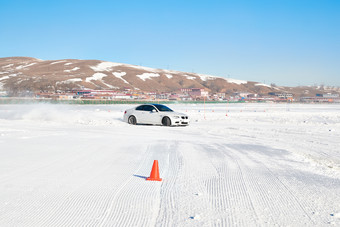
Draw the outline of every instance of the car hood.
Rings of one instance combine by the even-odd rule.
[[[177,112],[159,112],[162,114],[169,116],[188,116],[186,114]]]

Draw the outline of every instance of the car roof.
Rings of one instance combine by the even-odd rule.
[[[152,103],[149,105],[155,105],[153,106],[159,105],[166,106],[163,104],[156,104]]]
[[[155,106],[159,105],[166,106],[162,104],[149,103],[145,103],[147,104],[142,104],[138,106],[146,105],[150,105]]]
[[[147,103],[146,104],[142,104],[136,107],[136,108],[140,106],[144,106],[147,105],[152,106],[158,110],[157,106],[164,106],[168,108],[168,107],[162,104],[161,104]]]

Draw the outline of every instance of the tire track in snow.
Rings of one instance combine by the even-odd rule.
[[[251,154],[241,149],[243,148],[236,149],[229,146],[220,146],[220,149],[229,154],[235,159],[241,169],[245,172],[244,176],[244,180],[247,185],[254,204],[258,204],[254,208],[259,208],[257,212],[262,214],[260,219],[266,220],[264,224],[272,224],[285,223],[285,219],[289,218],[291,220],[296,224],[297,223],[304,225],[314,225],[315,223],[305,209],[305,205],[296,198],[287,185],[284,184],[275,173],[260,161],[261,157],[251,158]],[[264,210],[268,213],[258,212]],[[260,174],[254,174],[260,171]],[[268,163],[267,159],[266,163]]]
[[[205,153],[200,150],[198,146],[188,142],[184,142],[180,141],[175,147],[176,151],[170,158],[169,172],[161,188],[161,195],[160,208],[157,219],[156,226],[209,226],[211,222],[209,215],[213,213],[210,209],[207,213],[207,193],[204,186],[204,180],[212,174],[214,170],[210,165],[206,163],[207,157]]]
[[[60,226],[70,225],[75,226],[85,225],[94,226],[100,226],[104,222],[105,222],[107,217],[110,213],[113,205],[112,200],[122,189],[123,187],[127,185],[130,179],[132,178],[131,171],[125,172],[120,174],[119,178],[124,179],[118,186],[114,187],[110,190],[110,183],[105,187],[98,188],[97,185],[93,184],[93,187],[85,186],[91,194],[87,193],[82,190],[75,192],[75,197],[79,198],[73,201],[73,205],[72,204],[64,205],[67,207],[72,207],[78,203],[77,207],[84,207],[84,204],[88,204],[86,211],[82,213],[80,208],[78,214],[81,218],[75,219],[74,217],[77,213],[64,219],[64,223],[60,223],[59,227]],[[147,148],[141,160],[138,160],[138,165],[141,166],[145,159],[148,156],[149,148]],[[85,215],[89,213],[95,213],[97,217],[87,220]],[[129,165],[136,164],[134,162]],[[125,166],[126,169],[129,166]],[[127,169],[133,169],[132,167]]]
[[[7,221],[15,217],[12,222],[17,224],[21,222],[23,226],[79,226],[85,223],[93,221],[93,215],[97,215],[101,211],[105,204],[106,199],[110,194],[110,192],[116,188],[116,183],[111,184],[102,181],[113,177],[118,183],[122,177],[108,176],[112,167],[112,160],[108,158],[111,152],[105,147],[98,147],[92,152],[86,152],[83,154],[74,156],[74,153],[70,154],[70,159],[54,165],[48,166],[39,173],[29,171],[40,182],[49,186],[42,185],[42,189],[38,188],[32,191],[23,190],[23,195],[18,199],[24,198],[23,200],[16,203],[21,206],[10,207],[10,209],[6,209],[6,214],[1,213],[0,217]],[[46,175],[50,177],[47,182],[41,181],[39,178]],[[119,159],[120,155],[115,154],[114,160]],[[25,179],[28,183],[33,179]],[[103,149],[106,152],[96,152]],[[77,183],[71,182],[75,179]],[[135,160],[139,165],[139,160]],[[101,163],[100,167],[97,163]],[[20,217],[16,216],[20,213]]]
[[[168,167],[168,161],[171,144],[160,142],[162,143],[157,143],[148,147],[148,154],[147,154],[137,170],[135,176],[130,176],[119,188],[110,200],[110,204],[99,223],[99,226],[150,226],[154,224],[156,220],[157,214],[159,212],[160,190],[162,182],[156,182],[146,181],[143,176],[147,177],[150,172],[152,164],[154,159],[158,159],[160,164],[160,172],[161,178]]]
[[[168,167],[166,174],[165,172],[166,179],[165,179],[160,191],[161,198],[160,199],[160,205],[156,221],[156,226],[175,226],[179,218],[176,211],[180,208],[178,206],[179,192],[177,184],[179,183],[179,178],[180,178],[179,174],[182,170],[183,166],[183,161],[182,156],[179,155],[179,148],[180,146],[178,142],[177,142],[171,146],[172,153],[169,157],[168,162],[169,169]]]
[[[175,144],[171,144],[169,148],[171,152],[170,156],[170,152],[167,160],[167,165],[168,167],[164,173],[165,178],[160,191],[160,205],[156,220],[156,225],[167,226],[174,226],[173,223],[174,219],[175,219],[173,210],[176,210],[176,194],[173,193],[176,191],[175,184],[178,176],[178,172],[181,170],[182,162],[178,154],[178,143],[173,143]],[[171,208],[167,209],[168,205]]]
[[[238,164],[233,156],[226,154],[222,150],[211,145],[204,145],[204,150],[209,154],[211,162],[216,171],[216,175],[213,177],[207,180],[206,185],[208,191],[210,204],[212,208],[211,209],[215,211],[216,220],[214,223],[215,226],[256,226],[260,222],[247,188],[245,180],[244,182],[243,174]]]
[[[62,173],[55,175],[54,171],[58,168],[64,169],[71,165],[79,166],[80,162],[75,162],[75,160],[81,161],[82,159],[86,161],[86,154],[82,154],[78,152],[72,154],[72,158],[66,160],[63,158],[58,160],[31,170],[27,172],[20,177],[16,175],[16,177],[19,179],[15,180],[22,183],[20,184],[26,187],[21,188],[21,193],[16,196],[18,205],[6,209],[6,213],[2,212],[2,219],[10,217],[14,214],[18,213],[22,214],[20,219],[15,221],[24,221],[24,219],[29,222],[31,220],[37,221],[36,215],[38,215],[40,221],[45,217],[40,215],[50,215],[50,213],[39,209],[40,206],[49,203],[48,209],[53,209],[54,201],[58,201],[58,199],[63,199],[59,195],[55,194],[50,195],[46,194],[46,198],[41,198],[41,192],[44,191],[37,186],[43,187],[45,185],[37,185],[31,189],[28,183],[35,179],[41,181],[41,184],[48,182],[54,186],[59,188],[59,185],[55,185],[59,178],[65,174],[69,175],[69,173],[62,171]],[[51,179],[46,176],[53,176]],[[22,199],[29,197],[31,199]],[[42,181],[39,179],[45,179]]]
[[[320,180],[318,175],[310,175],[308,172],[290,167],[292,160],[289,161],[289,158],[282,159],[282,157],[278,157],[279,160],[274,162],[268,162],[268,157],[258,150],[252,150],[255,148],[248,147],[247,151],[243,152],[246,158],[261,165],[272,177],[277,179],[277,185],[281,184],[291,196],[291,199],[296,201],[296,205],[295,209],[303,211],[299,214],[303,216],[304,211],[306,219],[311,219],[309,225],[321,225],[329,222],[329,214],[333,211],[320,209],[322,206],[315,200],[319,200],[323,203],[334,204],[332,207],[336,207],[333,201],[328,201],[328,195],[333,190],[329,190],[327,186],[334,186],[334,179],[324,179],[322,184],[320,184]],[[315,214],[323,213],[317,216],[318,220],[316,220]],[[267,150],[268,154],[269,153],[274,151]],[[270,158],[275,158],[272,154]],[[326,182],[329,185],[325,185]]]

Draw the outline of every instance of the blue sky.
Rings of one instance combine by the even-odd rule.
[[[30,1],[0,0],[0,57],[19,56],[28,56],[48,60],[71,58],[80,59],[94,59],[153,67],[208,74],[239,79],[291,86],[320,84],[340,86],[340,0],[285,0],[191,1],[158,1],[102,1],[70,1]]]

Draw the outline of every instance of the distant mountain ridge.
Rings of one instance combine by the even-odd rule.
[[[81,60],[73,59],[51,60],[44,60],[28,57],[8,57],[6,58],[0,58],[0,89],[14,96],[26,92],[37,92],[46,91],[50,92],[71,90],[72,89],[101,89],[118,90],[131,89],[136,91],[155,92],[173,92],[185,88],[203,88],[210,92],[215,93],[219,92],[224,93],[231,94],[235,92],[246,92],[260,94],[264,95],[270,92],[290,92],[300,96],[303,93],[315,94],[318,90],[339,92],[339,88],[333,88],[299,87],[295,88],[271,86],[255,82],[220,77],[195,73],[190,73],[171,70],[159,69],[133,65],[95,60]]]

